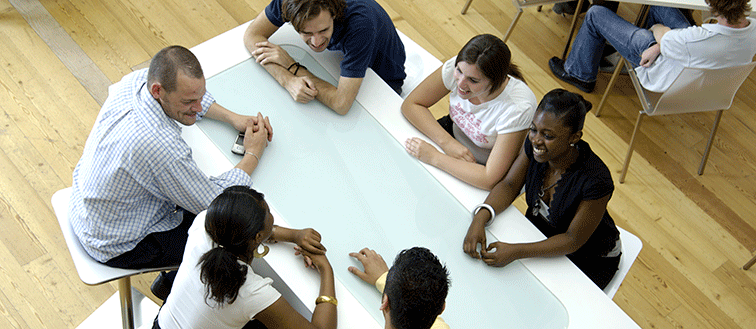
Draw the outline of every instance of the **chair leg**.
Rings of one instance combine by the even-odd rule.
[[[606,88],[602,98],[595,112],[595,117],[599,117],[602,109],[609,94],[615,83],[617,78],[620,74],[624,65],[625,60],[620,60],[617,64],[612,76]]]
[[[713,127],[701,162],[698,171],[698,175],[702,175],[710,153],[714,138],[724,110],[718,110]]]
[[[743,270],[749,270],[752,265],[754,265],[755,262],[756,264],[756,254],[755,256],[750,259],[752,260],[750,260],[743,266]]]
[[[571,41],[574,35],[578,17],[583,4],[584,0],[578,0],[578,3],[574,14],[572,20],[570,28],[570,32],[567,40],[566,43],[564,51],[563,50],[562,60],[565,60],[567,56],[571,43]]]
[[[630,160],[632,156],[636,136],[639,130],[644,112],[639,112],[639,116],[638,116],[632,136],[630,142],[621,173],[619,180],[620,183],[624,183],[624,181],[629,165]]]
[[[472,0],[467,0],[467,1],[463,8],[462,9],[461,13],[462,15],[466,14],[466,13],[468,9],[471,4]]]
[[[523,9],[522,8],[518,8],[518,13],[517,11],[516,15],[511,23],[502,40],[506,42],[511,34],[514,28],[514,27],[520,18],[523,13]],[[473,0],[468,0],[471,1]]]
[[[135,326],[134,323],[132,298],[131,289],[130,277],[125,277],[118,280],[118,285],[121,307],[121,311],[122,325],[123,329],[134,329]]]

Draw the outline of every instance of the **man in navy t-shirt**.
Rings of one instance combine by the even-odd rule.
[[[304,103],[317,99],[339,114],[346,114],[352,106],[368,67],[372,68],[392,89],[399,93],[406,75],[404,71],[405,53],[404,47],[389,16],[382,7],[373,0],[273,0],[256,18],[249,26],[245,33],[244,40],[245,46],[256,59],[290,94],[296,101]],[[320,52],[326,49],[340,51],[345,55],[340,65],[341,71],[338,85],[334,86],[314,76],[304,67],[291,58],[288,53],[279,46],[269,42],[268,38],[286,22],[290,22],[306,44],[314,51]]]

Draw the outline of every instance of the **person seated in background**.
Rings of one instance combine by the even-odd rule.
[[[537,102],[535,95],[526,84],[518,67],[512,63],[510,50],[502,40],[490,34],[482,34],[472,38],[460,51],[429,76],[408,95],[401,107],[403,115],[421,132],[442,148],[443,153],[419,137],[408,138],[404,145],[409,153],[424,162],[440,169],[475,187],[489,190],[507,173],[525,138],[527,129],[533,117]],[[449,115],[436,120],[428,108],[449,94]]]
[[[404,65],[406,57],[404,46],[391,19],[383,8],[373,0],[273,0],[251,23],[245,33],[244,40],[245,46],[256,60],[283,86],[297,102],[306,103],[315,98],[339,114],[346,114],[352,106],[368,67],[373,69],[397,94],[401,94],[401,87],[405,78]],[[281,47],[267,40],[286,22],[290,22],[306,44],[315,52],[321,52],[327,49],[342,52],[344,57],[340,65],[340,77],[336,86],[317,78],[295,60]]]
[[[679,9],[654,6],[650,8],[646,25],[650,27],[648,30],[635,26],[604,7],[594,5],[590,8],[574,41],[570,52],[565,62],[556,57],[550,59],[549,66],[556,77],[575,86],[582,91],[590,93],[594,90],[599,63],[605,42],[609,43],[625,58],[634,65],[641,84],[645,89],[660,93],[666,91],[679,74],[686,67],[697,68],[720,68],[750,63],[756,53],[756,20],[745,16],[750,9],[749,0],[706,0],[711,12],[717,20],[717,24],[705,24],[693,27]]]
[[[473,219],[463,242],[463,250],[472,257],[481,259],[490,266],[504,266],[517,259],[533,257],[548,257],[565,255],[598,286],[603,289],[611,280],[618,268],[621,255],[621,245],[617,228],[607,210],[607,204],[613,192],[614,187],[610,172],[604,163],[581,138],[585,116],[592,106],[581,96],[558,88],[546,94],[540,102],[523,147],[509,172],[491,191],[484,203],[476,207],[473,213]],[[548,238],[539,242],[511,244],[497,241],[486,246],[485,226],[492,221],[496,213],[505,210],[520,193],[524,185],[528,208],[525,216]]]
[[[448,270],[443,266],[435,255],[426,248],[414,247],[400,252],[396,257],[393,265],[390,270],[382,257],[373,250],[367,248],[348,254],[363,264],[364,272],[351,265],[348,270],[367,283],[375,285],[379,292],[383,294],[380,309],[385,317],[385,329],[448,329],[449,327],[440,316],[445,307],[445,301],[450,284]]]
[[[206,212],[199,214],[190,229],[182,264],[179,268],[173,288],[153,324],[153,329],[196,328],[253,328],[257,325],[251,320],[255,319],[268,328],[305,328],[336,329],[337,315],[333,270],[325,254],[319,233],[312,229],[296,230],[275,226],[273,216],[262,194],[246,186],[231,186],[213,200]],[[254,273],[251,264],[254,259],[263,257],[269,251],[266,245],[262,254],[257,251],[264,241],[283,241],[296,243],[297,254],[302,254],[320,273],[320,293],[310,322],[291,306],[272,285],[272,279],[262,277]]]
[[[227,187],[234,185],[252,185],[250,175],[257,166],[268,142],[273,138],[268,117],[239,115],[219,105],[205,88],[205,79],[199,62],[189,49],[179,46],[171,46],[163,49],[154,56],[149,67],[126,75],[121,81],[109,87],[109,94],[88,138],[81,158],[73,171],[73,184],[68,213],[73,229],[87,253],[98,261],[112,267],[136,269],[177,265],[181,262],[188,231],[195,215],[208,207],[211,201]],[[181,136],[181,125],[189,126],[204,117],[222,121],[247,134],[244,143],[246,153],[234,168],[217,177],[208,177],[201,171],[192,157],[191,149]]]

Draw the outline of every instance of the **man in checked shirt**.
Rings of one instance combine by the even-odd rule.
[[[74,230],[85,249],[94,259],[109,266],[132,269],[178,265],[181,261],[189,227],[193,221],[195,214],[207,208],[211,201],[227,187],[234,185],[252,185],[250,175],[257,166],[268,142],[272,140],[272,130],[267,117],[238,115],[219,105],[205,89],[205,79],[199,61],[189,50],[180,46],[171,46],[160,51],[152,60],[149,68],[130,73],[109,87],[109,95],[87,140],[82,156],[73,172],[73,189],[68,212]],[[245,154],[236,167],[216,177],[207,177],[198,167],[192,157],[191,149],[181,137],[181,124],[189,126],[204,117],[225,122],[247,135],[244,141]]]

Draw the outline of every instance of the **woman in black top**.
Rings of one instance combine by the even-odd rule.
[[[611,176],[607,167],[581,138],[585,115],[592,105],[579,95],[557,88],[545,95],[539,105],[523,147],[507,175],[491,191],[484,204],[477,207],[463,244],[463,250],[472,257],[481,259],[490,266],[504,266],[517,259],[531,257],[566,256],[602,289],[609,283],[618,267],[621,251],[618,231],[606,208],[614,188]],[[485,227],[492,217],[491,211],[500,212],[509,206],[518,195],[524,184],[528,209],[525,216],[548,238],[540,242],[511,244],[495,241],[486,247]],[[480,244],[482,251],[475,250]]]

